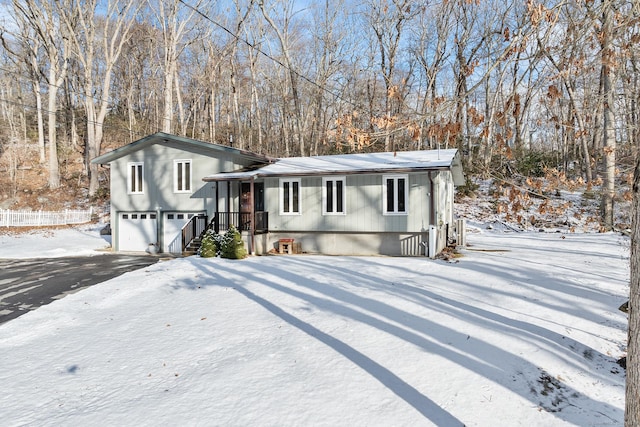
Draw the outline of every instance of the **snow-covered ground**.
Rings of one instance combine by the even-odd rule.
[[[440,426],[590,426],[623,425],[625,371],[614,362],[625,352],[627,318],[617,309],[628,297],[628,240],[617,233],[587,234],[490,231],[470,223],[469,244],[456,263],[422,258],[291,256],[252,257],[238,261],[192,257],[165,261],[75,293],[0,326],[0,412],[2,425],[73,426],[215,425]],[[0,235],[0,258],[71,255],[105,247],[97,229],[84,229],[70,242],[69,230],[49,232],[34,242],[25,237]]]
[[[0,228],[0,259],[58,258],[68,256],[89,256],[101,254],[111,246],[111,235],[100,235],[100,231],[105,225],[87,224],[78,226],[55,229],[37,228],[27,232],[15,232],[10,228]]]

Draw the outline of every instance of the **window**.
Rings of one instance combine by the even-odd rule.
[[[408,203],[408,175],[385,175],[383,178],[383,214],[388,215],[393,215],[406,214],[408,211],[407,207]]]
[[[346,213],[345,209],[346,205],[345,182],[345,177],[328,177],[323,179],[323,215],[343,215]]]
[[[128,183],[128,193],[144,193],[143,180],[143,163],[139,163],[128,163],[128,177],[127,175]]]
[[[280,214],[300,214],[300,179],[280,179],[280,191],[281,195],[280,200],[281,203],[280,208]]]
[[[174,192],[183,193],[191,193],[191,160],[174,160]]]

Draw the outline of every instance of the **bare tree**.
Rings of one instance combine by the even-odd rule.
[[[383,127],[386,131],[384,147],[385,151],[390,151],[392,147],[392,135],[390,131],[392,127],[394,111],[393,107],[394,103],[401,105],[404,99],[403,93],[406,88],[407,81],[406,76],[397,77],[397,62],[399,58],[401,45],[400,44],[403,39],[406,26],[410,25],[411,19],[418,14],[419,9],[410,0],[375,0],[369,3],[370,12],[368,16],[369,24],[373,30],[378,43],[379,55],[379,64],[385,87],[386,94],[385,99]]]
[[[19,67],[17,69],[24,69],[29,81],[36,103],[36,107],[35,111],[36,117],[38,135],[39,161],[42,165],[46,162],[45,139],[42,98],[42,93],[40,88],[42,64],[40,64],[41,58],[40,50],[41,42],[37,35],[36,31],[31,25],[26,16],[22,14],[15,14],[15,20],[17,28],[15,32],[10,31],[0,34],[0,38],[10,60]]]
[[[46,69],[45,79],[48,86],[48,95],[47,110],[49,168],[49,187],[53,189],[58,188],[60,184],[57,137],[56,131],[57,125],[57,94],[66,76],[69,64],[70,53],[67,29],[61,21],[60,11],[71,8],[68,0],[62,1],[13,0],[14,11],[33,27],[35,31],[35,35],[45,52],[48,62]]]
[[[632,221],[632,232],[630,262],[630,296],[628,312],[629,323],[628,328],[628,342],[626,364],[627,368],[626,391],[625,427],[634,427],[640,425],[640,388],[640,280],[640,158],[638,158],[635,168],[633,188]]]
[[[439,96],[438,83],[450,53],[448,49],[449,40],[453,25],[452,14],[453,2],[444,2],[436,7],[421,9],[418,18],[417,27],[413,27],[413,41],[411,50],[421,68],[421,72],[424,76],[424,86],[419,89],[423,94],[421,98],[421,104],[416,106],[416,112],[424,117],[420,122],[420,133],[428,148],[435,148],[434,135],[429,130],[438,122],[438,114]]]
[[[259,0],[258,3],[263,16],[273,30],[280,45],[280,50],[289,80],[290,95],[293,102],[293,113],[291,118],[293,131],[293,140],[296,144],[301,155],[306,155],[306,149],[302,126],[302,111],[300,95],[298,87],[299,73],[293,60],[293,56],[291,36],[292,29],[291,29],[293,18],[296,12],[294,9],[294,3],[290,1],[282,3],[283,9],[283,13],[281,25],[277,25],[272,15],[274,10],[265,4],[264,0]]]
[[[636,161],[632,191],[633,195],[632,204],[632,232],[630,254],[630,297],[628,307],[628,342],[626,362],[627,374],[626,380],[625,411],[625,427],[634,427],[640,425],[640,288],[640,156],[636,153]],[[625,11],[622,16],[627,16],[627,25],[623,26],[623,31],[626,36],[622,40],[640,40],[640,4],[634,1],[631,5],[627,4],[619,12]],[[629,59],[627,66],[637,72],[637,64],[640,48],[637,42],[624,45],[626,53]],[[637,122],[627,122],[628,133],[633,134],[638,132]],[[631,96],[631,104],[638,101],[638,93],[626,95]],[[633,149],[637,150],[638,146],[634,144]],[[635,78],[637,83],[637,76],[633,76],[631,81]],[[635,140],[632,135],[631,141]]]
[[[162,132],[172,133],[173,128],[172,124],[174,115],[174,92],[179,84],[178,68],[180,56],[187,46],[198,38],[193,36],[186,40],[187,33],[195,31],[200,20],[197,12],[202,6],[204,2],[199,0],[187,9],[181,7],[182,3],[178,0],[165,1],[161,0],[147,0],[155,15],[162,32],[163,64],[163,70],[164,84],[163,93]]]
[[[99,155],[103,137],[103,124],[108,111],[114,64],[119,58],[134,21],[134,17],[141,4],[134,0],[111,0],[105,5],[97,0],[88,0],[74,3],[72,8],[61,12],[74,48],[74,54],[82,67],[82,77],[83,97],[86,119],[85,165],[89,178],[89,195],[93,196],[99,187],[97,166],[90,161]],[[104,11],[98,12],[99,2],[101,7],[107,7]]]
[[[616,146],[615,115],[614,111],[615,105],[615,81],[616,61],[613,43],[614,34],[613,7],[609,0],[602,0],[601,21],[601,30],[599,38],[601,45],[601,58],[602,64],[601,73],[603,96],[603,144],[605,163],[605,185],[602,203],[603,224],[606,230],[611,230],[613,226],[616,165]]]

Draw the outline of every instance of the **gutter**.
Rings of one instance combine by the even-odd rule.
[[[366,169],[342,171],[337,170],[327,171],[316,170],[305,172],[260,173],[258,169],[255,173],[248,174],[244,176],[237,176],[225,177],[223,173],[219,174],[214,177],[205,177],[201,179],[206,182],[229,181],[248,181],[249,179],[262,178],[296,177],[347,175],[377,174],[390,173],[406,173],[429,172],[429,177],[433,171],[452,171],[451,166],[439,166],[435,167],[403,168],[385,169]],[[233,172],[229,172],[229,175],[233,175]]]

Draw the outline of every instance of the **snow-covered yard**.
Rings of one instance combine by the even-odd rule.
[[[3,425],[154,425],[204,425],[459,426],[601,426],[622,424],[624,407],[624,370],[615,363],[625,352],[627,318],[617,309],[628,297],[628,239],[616,234],[508,233],[479,230],[467,236],[470,245],[456,263],[418,258],[290,256],[253,257],[240,261],[192,257],[165,261],[76,293],[0,326],[0,411]],[[0,258],[26,256],[15,237],[1,236]],[[52,233],[40,243],[72,251]],[[98,248],[105,243],[98,238],[86,241],[87,248]]]

